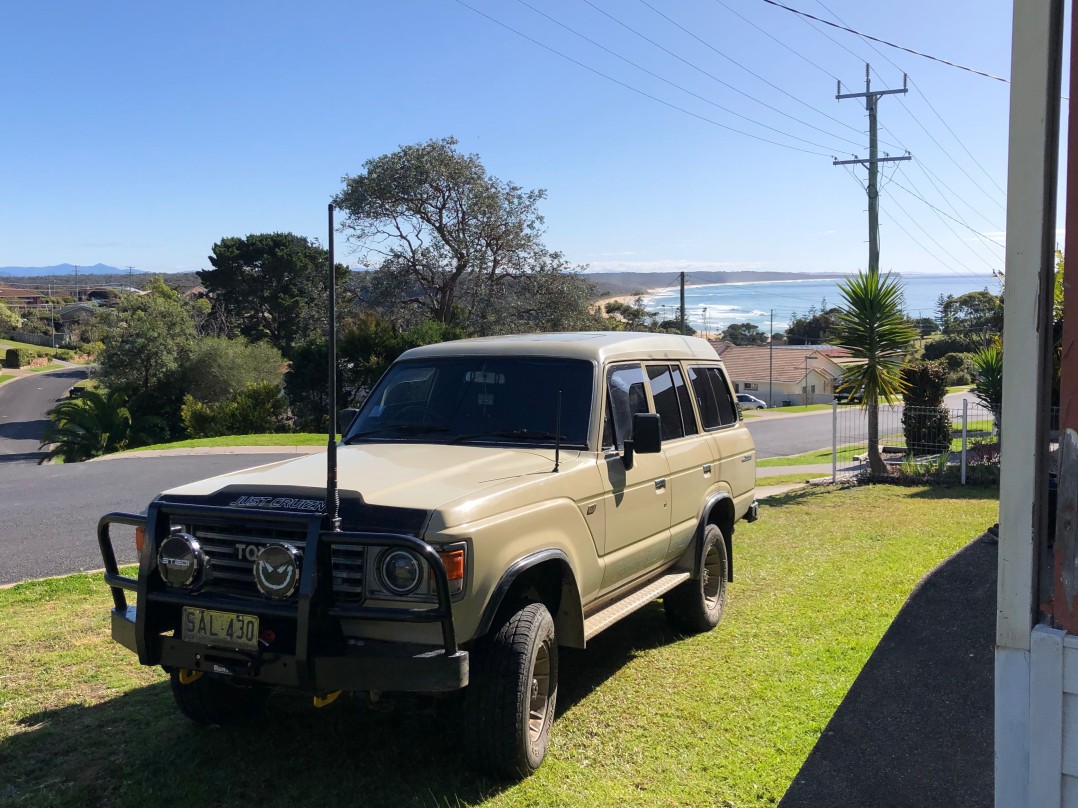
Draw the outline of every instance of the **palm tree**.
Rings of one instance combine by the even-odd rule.
[[[1003,353],[1002,342],[997,338],[994,342],[978,351],[973,357],[974,377],[973,394],[992,413],[998,435],[1001,425],[1003,386]]]
[[[868,453],[870,474],[887,473],[879,450],[879,403],[881,399],[889,404],[899,399],[906,388],[901,372],[904,361],[904,351],[917,336],[917,332],[902,313],[902,285],[888,273],[881,276],[878,270],[872,269],[843,280],[839,285],[844,304],[836,316],[836,343],[849,351],[852,357],[863,361],[845,367],[839,390],[862,391],[862,404],[868,414]]]
[[[65,462],[80,462],[105,454],[149,442],[161,431],[162,419],[137,413],[138,396],[133,396],[130,388],[123,386],[110,390],[83,389],[79,397],[65,399],[47,413],[53,423],[42,436],[41,447],[52,446],[40,463],[59,457]]]

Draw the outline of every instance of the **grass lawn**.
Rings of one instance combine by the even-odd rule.
[[[811,412],[831,409],[832,404],[815,404],[811,405],[800,405],[784,407],[776,406],[776,407],[763,410],[744,410],[743,414],[745,418],[751,418],[765,416],[768,414],[785,414]]]
[[[814,480],[826,477],[830,478],[830,471],[826,473],[795,473],[785,474],[767,477],[763,476],[758,476],[756,480],[756,486],[793,484],[804,483],[809,480]]]
[[[51,363],[47,365],[36,367],[29,367],[24,369],[30,372],[36,373],[64,368],[66,366],[56,363]]]
[[[774,467],[831,463],[832,459],[832,451],[830,447],[798,455],[783,457],[761,459],[757,461],[757,467]],[[838,459],[840,463],[852,461],[853,455],[865,452],[867,447],[863,444],[857,444],[838,447]]]
[[[0,383],[15,378],[15,376],[8,374],[0,374]]]
[[[327,433],[268,433],[195,439],[139,447],[128,451],[158,450],[165,449],[243,446],[277,446],[322,445],[327,443]]]
[[[28,343],[19,342],[7,339],[0,339],[0,347],[5,348],[11,347],[14,348],[24,348],[40,354],[53,356],[59,350],[64,350],[45,346],[41,346]]]
[[[868,657],[918,580],[997,519],[997,492],[991,489],[872,486],[838,491],[815,490],[785,495],[762,505],[760,522],[739,527],[735,540],[736,579],[730,587],[726,616],[715,632],[693,637],[678,637],[667,627],[660,604],[652,604],[594,639],[587,651],[563,651],[557,719],[547,760],[537,776],[514,786],[482,778],[467,768],[460,746],[460,708],[454,700],[431,707],[369,710],[346,696],[321,712],[297,694],[274,693],[263,716],[247,727],[209,729],[190,725],[176,713],[162,671],[138,667],[133,655],[108,640],[108,595],[98,575],[75,575],[0,591],[0,803],[24,806],[277,806],[357,804],[384,806],[774,806],[787,789]]]

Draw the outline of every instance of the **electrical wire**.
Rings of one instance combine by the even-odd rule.
[[[786,5],[776,0],[762,0],[768,4],[846,32],[851,33],[863,39],[872,41],[962,70],[997,81],[1010,84],[1009,79],[1001,77],[928,54],[849,28],[844,24],[840,25]],[[836,19],[840,19],[829,10]]]
[[[746,116],[692,91],[642,66],[636,62],[616,52],[567,25],[532,5],[525,0],[516,1],[548,20],[607,53],[634,67],[648,75],[661,81],[668,85],[729,114],[760,127],[804,143],[824,149],[831,148],[830,146],[799,137]],[[794,120],[827,135],[851,143],[855,142],[814,126],[788,115]]]
[[[459,5],[528,41],[596,75],[648,99],[701,121],[726,130],[766,143],[791,150],[823,157],[830,156],[825,153],[803,148],[756,135],[719,122],[658,97],[602,72],[544,43],[493,17],[461,0],[453,0]]]
[[[894,185],[911,195],[939,214],[955,222],[983,240],[991,243],[1004,250],[1006,245],[976,230],[963,221],[952,216],[941,210],[927,201],[919,191],[909,189],[897,181],[893,181]]]
[[[715,47],[658,9],[646,0],[639,1],[659,16],[715,53],[745,72],[814,112],[848,129],[860,133],[860,130],[817,108],[761,76]],[[720,83],[776,112],[814,129],[819,129],[740,90],[690,62],[629,25],[600,7],[590,0],[582,0],[587,4],[622,27],[661,50]],[[829,136],[851,143],[855,142],[828,132]]]
[[[734,9],[729,6],[724,0],[713,0],[717,3],[725,8],[730,12],[774,41],[778,44],[803,60],[833,80],[838,81],[838,77],[809,58],[796,49],[787,44]]]
[[[967,274],[974,275],[978,274],[955,256],[940,243],[919,221],[912,216],[892,194],[888,194],[888,198],[892,200],[897,208],[945,254],[959,267],[963,269]],[[894,222],[894,218],[887,214]]]

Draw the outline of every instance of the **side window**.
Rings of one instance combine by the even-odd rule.
[[[739,419],[736,406],[732,398],[724,375],[721,369],[716,367],[690,367],[688,371],[689,377],[705,429],[712,429],[737,423]]]
[[[653,398],[655,402],[655,408],[661,419],[661,432],[663,440],[668,440],[683,437],[685,433],[682,421],[681,410],[671,371],[671,367],[667,365],[652,365],[647,368]]]
[[[613,366],[607,370],[607,398],[603,438],[604,447],[615,446],[619,451],[623,449],[624,441],[632,438],[632,415],[649,412],[646,390],[646,381],[642,367],[638,364]],[[611,435],[611,418],[613,422],[613,435]]]
[[[699,430],[690,398],[690,394],[686,385],[679,366],[673,365],[671,369],[682,417],[683,428],[686,435],[698,434]]]

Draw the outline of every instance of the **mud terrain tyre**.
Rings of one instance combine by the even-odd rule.
[[[523,606],[508,616],[494,632],[480,641],[472,658],[472,680],[466,690],[465,718],[469,751],[477,764],[496,777],[517,780],[529,776],[540,766],[546,754],[555,710],[558,676],[558,650],[553,621],[544,604],[534,603]]]
[[[668,593],[664,598],[664,608],[668,621],[673,628],[684,633],[701,633],[711,630],[720,622],[725,604],[728,565],[725,541],[719,528],[712,523],[705,526],[700,549],[700,575],[686,581]]]
[[[215,676],[203,675],[187,684],[181,683],[179,671],[172,670],[170,674],[171,689],[177,706],[182,714],[195,723],[207,725],[229,725],[252,719],[260,712],[268,695],[268,688],[261,686],[239,686],[223,681]]]

